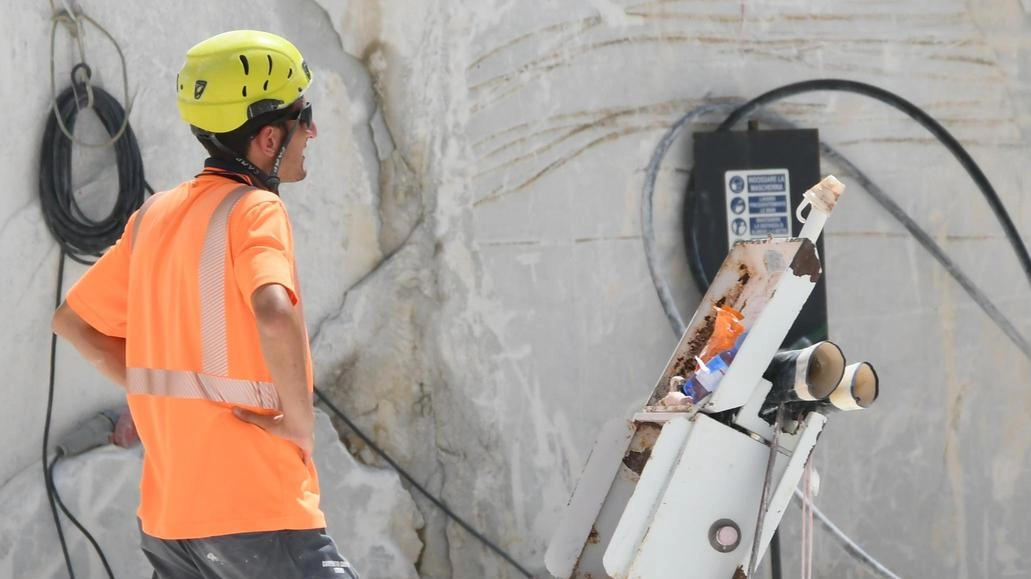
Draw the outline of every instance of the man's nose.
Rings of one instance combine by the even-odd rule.
[[[305,130],[309,136],[308,138],[316,138],[318,133],[317,124],[313,121],[308,125],[303,126]]]

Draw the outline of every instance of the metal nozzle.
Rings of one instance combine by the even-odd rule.
[[[842,351],[835,343],[824,341],[800,350],[785,351],[775,355],[764,376],[774,384],[766,402],[819,401],[827,398],[838,387],[844,373],[845,361]]]
[[[842,379],[837,387],[831,394],[829,398],[830,404],[839,410],[846,411],[860,410],[870,407],[879,395],[879,378],[872,365],[866,361],[846,366]]]

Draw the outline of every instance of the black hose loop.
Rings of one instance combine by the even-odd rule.
[[[115,202],[109,215],[97,221],[85,215],[75,198],[72,186],[72,142],[60,129],[59,120],[74,134],[75,121],[80,111],[89,108],[97,115],[109,135],[116,135],[125,122],[125,111],[119,102],[107,92],[86,82],[73,84],[60,93],[48,118],[42,141],[39,180],[40,204],[47,227],[69,257],[79,263],[90,264],[120,237],[131,214],[142,205],[145,191],[150,189],[145,181],[142,158],[133,130],[128,125],[113,145],[117,166],[119,186]],[[88,82],[92,72],[86,63],[79,63],[73,68],[72,77],[84,74]]]

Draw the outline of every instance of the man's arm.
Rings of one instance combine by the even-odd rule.
[[[254,413],[241,408],[235,409],[236,416],[257,425],[276,435],[295,443],[309,457],[314,447],[314,417],[312,396],[308,389],[306,366],[306,337],[303,318],[299,308],[294,305],[285,287],[275,283],[270,283],[260,287],[252,293],[252,306],[255,314],[263,356],[279,395],[282,407],[282,414],[275,417]]]
[[[81,355],[100,371],[103,375],[123,388],[127,388],[126,369],[126,339],[105,335],[88,324],[64,302],[58,309],[52,319],[52,329],[54,333],[70,342]]]

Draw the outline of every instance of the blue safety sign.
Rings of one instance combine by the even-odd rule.
[[[788,236],[788,220],[786,216],[771,216],[769,217],[751,217],[749,221],[750,232],[753,237],[764,237],[768,235],[779,236]]]
[[[790,237],[791,232],[790,181],[787,169],[774,169],[727,171],[724,179],[726,196],[728,244],[731,248],[736,241],[774,237]]]
[[[767,174],[769,173],[751,175],[747,176],[748,193],[777,192],[783,193],[787,192],[787,173],[782,174]]]
[[[783,195],[765,195],[763,196],[750,196],[748,199],[747,207],[750,214],[768,214],[775,213],[782,214],[787,212],[787,197]]]

